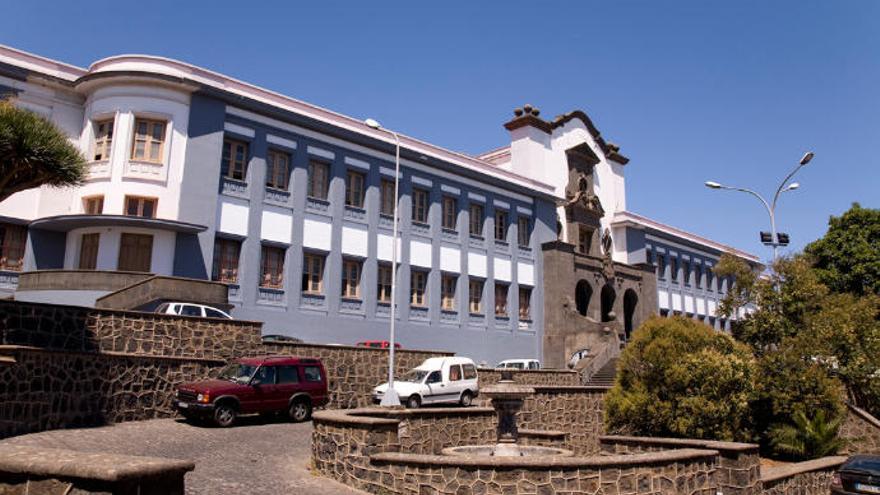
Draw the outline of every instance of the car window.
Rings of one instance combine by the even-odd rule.
[[[208,317],[215,318],[221,318],[226,319],[227,317],[225,314],[215,309],[211,308],[204,308],[206,313],[207,318]]]
[[[464,378],[468,380],[477,378],[477,372],[475,366],[471,364],[465,364],[461,367],[463,367]]]
[[[449,381],[458,381],[462,379],[462,371],[460,365],[454,365],[450,367],[449,374]]]
[[[277,384],[285,384],[298,383],[299,379],[298,370],[296,366],[278,366],[277,369]]]
[[[531,361],[529,364],[528,369],[530,369],[535,370],[540,368],[540,366],[538,362],[536,361]]]
[[[201,317],[202,315],[200,307],[191,305],[181,305],[180,310],[178,314],[186,316],[192,316]]]
[[[166,313],[170,305],[169,303],[163,303],[158,306],[156,310],[157,313]]]
[[[440,371],[434,371],[429,374],[427,379],[426,382],[428,384],[441,382],[441,375]]]
[[[304,373],[305,381],[312,382],[318,382],[322,381],[321,372],[320,368],[316,366],[304,366]]]
[[[369,345],[369,347],[374,348],[378,348],[382,347],[382,344],[379,342],[371,342]]]
[[[261,366],[255,376],[255,380],[260,384],[266,385],[275,384],[276,371],[275,367],[271,366]]]

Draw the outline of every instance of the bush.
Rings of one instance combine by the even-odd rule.
[[[819,409],[810,418],[804,411],[798,411],[793,418],[794,425],[776,425],[771,430],[771,437],[773,448],[777,453],[789,455],[793,460],[802,460],[834,455],[846,442],[837,436],[843,417],[839,416],[828,419],[824,410]]]
[[[627,434],[724,440],[747,440],[751,439],[750,404],[755,363],[749,348],[726,335],[716,332],[704,324],[682,317],[664,318],[656,317],[644,322],[624,351],[619,364],[617,381],[607,397],[606,423],[610,431]]]

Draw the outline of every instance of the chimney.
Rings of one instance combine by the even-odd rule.
[[[537,180],[547,182],[545,162],[550,151],[551,123],[539,118],[540,110],[527,103],[523,107],[514,109],[514,118],[503,125],[511,134],[511,160],[510,171]]]

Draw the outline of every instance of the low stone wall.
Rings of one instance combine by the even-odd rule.
[[[0,365],[0,438],[21,434],[60,428],[95,426],[118,422],[170,416],[174,414],[171,402],[177,384],[205,377],[225,362],[214,360],[86,352],[57,351],[17,346],[0,346],[0,354],[10,359]]]
[[[825,495],[829,493],[829,489],[834,472],[846,461],[847,457],[843,456],[834,456],[770,468],[764,470],[761,477],[762,493],[766,495]]]
[[[536,386],[534,395],[526,398],[522,410],[519,415],[519,424],[521,428],[532,429],[550,429],[562,431],[566,434],[565,446],[577,455],[588,455],[600,452],[599,437],[605,433],[604,422],[604,401],[608,387],[594,387]]]
[[[551,369],[529,370],[522,370],[510,369],[514,382],[529,385],[562,386],[576,386],[581,385],[580,378],[577,372],[570,370]],[[495,368],[478,368],[478,374],[481,386],[497,383],[500,379],[502,370]]]
[[[732,442],[721,442],[691,439],[615,436],[601,436],[599,440],[603,454],[613,455],[668,451],[685,448],[708,449],[718,452],[716,471],[717,485],[725,495],[734,494],[755,494],[760,492],[760,462],[758,445]]]
[[[0,493],[7,495],[103,494],[184,495],[185,491],[184,475],[194,469],[194,462],[161,458],[77,452],[68,450],[13,446],[6,446],[0,454]]]
[[[840,454],[853,454],[857,453],[874,454],[880,454],[880,420],[871,415],[867,412],[851,404],[847,404],[846,416],[840,427],[839,436],[847,441]]]
[[[584,493],[650,494],[661,493],[685,493],[715,495],[717,490],[716,469],[718,451],[702,449],[681,449],[673,451],[620,456],[517,458],[485,457],[449,457],[424,453],[446,446],[488,443],[494,436],[494,413],[484,408],[428,409],[418,411],[367,409],[343,411],[320,411],[314,414],[313,464],[317,472],[353,487],[377,494],[397,493],[402,494],[486,494],[519,493],[527,494]],[[411,435],[413,428],[420,430],[419,437],[440,433],[442,439],[427,446]]]
[[[256,352],[262,354],[277,354],[313,357],[321,359],[327,372],[329,381],[330,402],[327,409],[338,409],[361,408],[372,405],[372,388],[387,381],[388,364],[388,351],[384,349],[350,346],[336,346],[299,343],[272,343],[261,345]],[[396,350],[395,355],[395,376],[399,376],[422,363],[426,358],[451,356],[455,353],[414,350]]]

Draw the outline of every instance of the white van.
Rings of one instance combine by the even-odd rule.
[[[540,369],[540,364],[538,360],[532,359],[508,359],[502,361],[496,365],[496,368],[505,369],[503,368],[526,370],[536,370]]]
[[[200,304],[179,302],[168,302],[160,304],[155,311],[157,313],[178,315],[179,316],[188,316],[227,319],[233,319],[229,314],[215,307]]]
[[[394,387],[400,398],[401,403],[410,408],[417,408],[424,404],[457,403],[468,407],[479,392],[476,366],[471,359],[460,357],[437,357],[427,359],[417,367],[407,373],[394,382]],[[380,403],[388,387],[387,382],[374,388],[372,393],[374,403]]]

